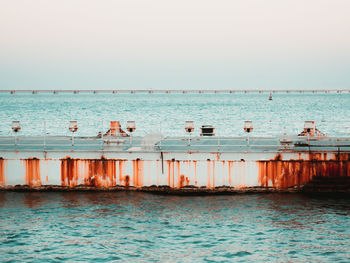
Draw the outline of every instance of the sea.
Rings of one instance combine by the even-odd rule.
[[[272,102],[268,100],[269,93],[205,93],[201,94],[195,93],[140,93],[100,93],[96,94],[88,93],[75,94],[62,92],[57,94],[39,92],[38,94],[24,93],[9,94],[0,92],[0,135],[12,135],[11,122],[16,119],[21,122],[22,129],[19,135],[65,135],[69,135],[68,124],[70,120],[77,120],[79,128],[76,134],[78,136],[94,136],[100,131],[108,129],[110,121],[120,120],[122,127],[126,127],[128,121],[136,121],[136,127],[135,136],[143,136],[152,132],[160,132],[166,136],[176,135],[181,136],[185,134],[185,121],[194,121],[195,126],[194,135],[199,135],[201,125],[214,125],[217,136],[240,136],[244,135],[243,127],[246,120],[253,121],[254,131],[253,136],[273,136],[283,133],[294,135],[298,133],[303,129],[304,121],[315,121],[320,131],[330,136],[348,136],[350,132],[350,93],[285,93],[274,93]]]
[[[331,195],[286,193],[185,196],[167,195],[133,192],[4,192],[0,193],[0,262],[246,262],[350,262],[350,197],[343,194]],[[202,94],[190,93],[150,94],[146,93],[126,94],[96,94],[42,93],[36,94],[10,94],[0,93],[0,136],[12,136],[11,124],[12,120],[20,120],[22,128],[18,136],[69,135],[68,124],[70,120],[77,120],[79,129],[76,136],[90,136],[107,129],[110,120],[119,120],[124,128],[130,119],[136,122],[135,136],[143,136],[148,133],[158,131],[166,136],[185,135],[185,121],[195,121],[194,134],[199,134],[201,125],[213,125],[218,136],[240,136],[244,134],[243,127],[245,120],[252,120],[254,127],[252,136],[273,136],[283,133],[294,135],[302,130],[305,120],[315,121],[319,130],[331,136],[349,136],[350,94],[292,93],[274,93],[272,102],[268,100],[269,93],[206,93]]]
[[[22,192],[0,192],[0,262],[107,262],[111,261],[130,262],[350,262],[350,199],[343,196],[312,196],[297,194],[245,194],[214,196],[175,196],[128,192]]]

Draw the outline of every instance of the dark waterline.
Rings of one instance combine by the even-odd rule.
[[[350,198],[339,196],[310,196],[298,194],[264,194],[217,196],[171,196],[142,193],[115,192],[67,193],[62,192],[30,193],[0,192],[0,262],[23,261],[48,262],[73,261],[104,261],[117,260],[137,262],[151,261],[172,262],[189,262],[214,261],[218,262],[237,261],[262,261],[285,262],[325,261],[350,262]]]

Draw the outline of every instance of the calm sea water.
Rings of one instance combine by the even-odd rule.
[[[26,193],[0,192],[0,262],[118,261],[137,262],[155,261],[166,262],[227,262],[231,261],[254,262],[350,262],[350,199],[343,197],[322,197],[291,194],[273,194],[187,197],[154,195],[142,193],[95,192],[91,193]],[[107,129],[108,120],[120,120],[124,126],[127,120],[135,120],[137,124],[136,135],[142,135],[158,129],[167,135],[184,134],[184,120],[194,120],[197,126],[205,124],[215,125],[217,135],[241,135],[243,120],[253,120],[256,134],[269,134],[282,131],[285,126],[288,133],[296,133],[302,128],[304,120],[316,120],[321,130],[332,135],[348,133],[347,124],[342,122],[350,117],[350,94],[275,94],[272,101],[267,100],[268,94],[83,94],[76,95],[68,94],[18,94],[14,95],[0,94],[0,135],[11,135],[11,120],[22,121],[22,135],[38,135],[44,132],[43,120],[46,120],[46,132],[53,135],[67,134],[67,121],[74,119],[79,120],[79,135],[95,135],[100,130]]]
[[[323,196],[309,196],[294,194],[268,194],[221,196],[166,196],[143,193],[112,192],[68,193],[26,193],[0,192],[0,262],[59,262],[64,261],[75,262],[79,261],[102,262],[106,261],[143,262],[149,261],[160,262],[322,262],[350,262],[350,198]]]
[[[68,120],[79,120],[79,130],[77,135],[96,135],[98,131],[107,129],[109,120],[120,120],[124,127],[127,120],[135,120],[137,125],[136,135],[142,135],[159,129],[166,135],[184,135],[184,120],[195,120],[196,127],[195,134],[200,132],[198,126],[208,124],[215,125],[217,135],[243,135],[243,120],[253,120],[255,129],[253,134],[260,135],[285,132],[289,134],[297,134],[302,129],[304,120],[317,120],[320,130],[330,135],[336,135],[350,133],[350,123],[343,123],[350,120],[350,94],[314,94],[310,93],[298,94],[273,94],[273,101],[268,101],[268,94],[241,94],[237,93],[233,94],[194,94],[190,93],[184,94],[82,94],[33,94],[0,94],[0,135],[11,135],[11,120],[21,120],[23,128],[21,135],[38,135],[43,134],[43,120],[47,120],[46,131],[52,134],[68,134]],[[325,120],[331,122],[321,122]]]

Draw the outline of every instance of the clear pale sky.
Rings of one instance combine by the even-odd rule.
[[[0,89],[324,89],[350,89],[350,0],[344,0],[147,0],[15,0],[0,0]]]

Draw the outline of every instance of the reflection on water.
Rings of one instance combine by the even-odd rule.
[[[17,261],[95,261],[99,260],[158,261],[184,262],[189,261],[291,261],[295,262],[316,261],[349,261],[350,239],[350,202],[348,197],[330,196],[312,196],[293,194],[271,194],[216,196],[171,196],[142,193],[114,192],[28,193],[0,192],[0,261],[10,260]]]

